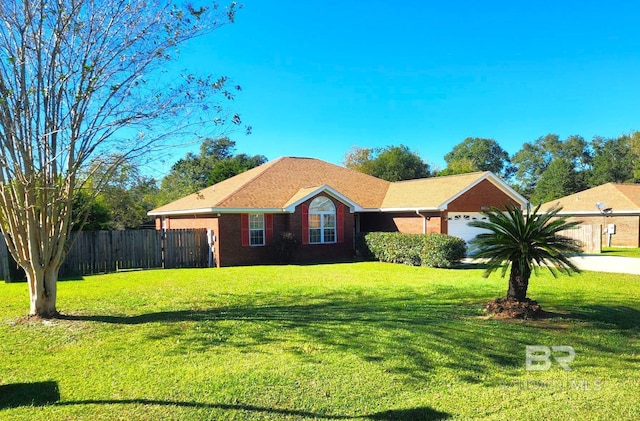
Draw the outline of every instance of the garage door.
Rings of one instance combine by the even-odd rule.
[[[448,218],[448,234],[454,236],[464,239],[467,243],[477,236],[479,233],[490,232],[489,231],[479,228],[469,226],[468,223],[474,220],[486,219],[486,217],[479,213],[449,213]]]

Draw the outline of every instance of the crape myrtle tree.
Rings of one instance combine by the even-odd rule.
[[[224,100],[234,95],[226,77],[197,77],[186,72],[178,77],[163,73],[167,65],[176,59],[180,47],[187,41],[233,21],[238,6],[234,3],[224,7],[214,4],[195,6],[191,3],[181,6],[165,0],[2,0],[0,6],[0,227],[13,257],[26,272],[30,301],[30,316],[56,317],[56,287],[58,272],[65,255],[74,223],[82,224],[83,219],[72,218],[74,200],[83,190],[85,180],[90,179],[95,192],[101,184],[93,175],[114,173],[106,165],[117,166],[119,162],[100,158],[117,155],[130,159],[166,142],[170,134],[185,133],[195,124],[211,117],[212,123],[227,127],[240,121],[239,116],[225,113]],[[195,108],[209,112],[188,113]],[[165,123],[159,130],[154,124]]]

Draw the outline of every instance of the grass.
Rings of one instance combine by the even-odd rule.
[[[557,316],[541,321],[502,321],[483,317],[482,303],[505,293],[506,281],[497,277],[483,279],[481,270],[441,270],[377,263],[128,272],[59,283],[58,307],[68,318],[49,322],[25,321],[21,318],[28,306],[26,284],[0,284],[0,419],[23,420],[77,419],[243,419],[472,419],[640,419],[640,352],[640,277],[589,272],[556,280],[547,275],[532,279],[529,295]],[[576,348],[571,371],[565,371],[556,364],[548,371],[525,371],[525,345],[567,345]]]
[[[636,248],[614,247],[602,247],[602,253],[606,255],[613,256],[620,256],[625,257],[640,258],[640,248]]]

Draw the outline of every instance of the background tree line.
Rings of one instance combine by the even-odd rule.
[[[345,154],[344,165],[349,168],[391,181],[396,181],[431,176],[453,175],[478,171],[490,171],[499,175],[515,189],[534,204],[543,203],[574,193],[609,182],[626,183],[640,182],[640,131],[613,138],[594,137],[590,142],[577,135],[561,139],[558,135],[550,134],[524,144],[512,157],[493,139],[481,138],[468,138],[456,145],[444,156],[446,168],[434,170],[416,154],[403,145],[383,148],[366,148],[354,147]]]
[[[635,183],[640,181],[640,132],[634,132],[614,138],[595,137],[588,143],[583,137],[575,135],[562,140],[555,134],[546,135],[524,145],[511,159],[509,165],[513,167],[512,177],[507,177],[507,181],[534,204],[543,203],[609,182],[624,183]]]
[[[92,194],[93,186],[89,183],[76,195],[75,218],[86,215],[87,220],[83,230],[109,230],[146,228],[155,227],[155,221],[146,214],[150,210],[190,194],[267,162],[266,156],[259,155],[235,154],[236,142],[226,137],[214,139],[208,138],[201,143],[199,154],[189,153],[174,163],[166,176],[159,180],[143,175],[135,164],[127,161],[106,177],[102,173],[100,179],[107,179],[97,195]],[[110,159],[119,159],[114,156]]]
[[[550,134],[524,144],[512,157],[493,139],[481,138],[468,138],[456,145],[444,157],[446,164],[444,169],[433,168],[415,152],[404,145],[393,145],[382,148],[353,147],[345,153],[343,164],[349,168],[390,181],[460,174],[478,171],[490,171],[499,175],[534,204],[543,203],[608,182],[631,183],[640,182],[640,132],[634,132],[614,138],[597,137],[589,141],[577,135],[561,139],[558,135]],[[85,229],[128,229],[154,226],[153,220],[146,215],[148,211],[267,162],[266,156],[236,153],[236,143],[227,137],[204,139],[198,154],[188,153],[172,165],[168,174],[159,180],[143,175],[131,162],[121,166],[117,172],[109,176],[107,183],[94,200],[90,194],[78,194],[76,209],[91,209]]]

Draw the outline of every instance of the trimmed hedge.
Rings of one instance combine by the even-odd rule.
[[[424,266],[440,268],[450,268],[466,256],[466,243],[462,239],[444,234],[408,234],[393,232],[373,232],[360,235],[357,246],[359,253],[364,257],[391,263],[400,263],[415,266]]]

